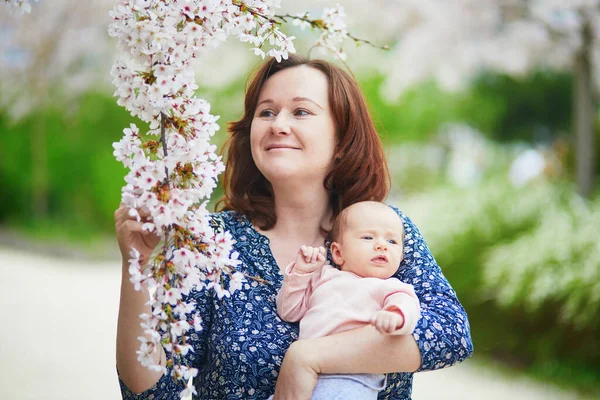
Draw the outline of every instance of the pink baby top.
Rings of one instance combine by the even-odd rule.
[[[361,327],[370,324],[371,319],[377,311],[384,310],[401,313],[404,318],[404,324],[392,334],[400,335],[412,333],[420,316],[419,302],[412,285],[406,284],[395,278],[384,279],[369,277],[361,277],[353,273],[341,271],[329,265],[325,265],[319,270],[309,273],[295,272],[293,263],[285,267],[283,284],[277,296],[277,312],[283,320],[290,322],[300,321],[300,339],[321,337]]]

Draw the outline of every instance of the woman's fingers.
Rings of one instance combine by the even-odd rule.
[[[132,248],[136,248],[141,254],[141,259],[147,259],[153,250],[160,241],[160,238],[153,232],[149,232],[143,228],[144,224],[150,220],[150,215],[147,210],[139,210],[133,209],[125,204],[121,203],[119,207],[114,214],[116,235],[121,253],[124,258],[128,257]]]
[[[121,203],[119,208],[115,211],[114,216],[115,220],[115,224],[119,225],[126,220],[132,220],[144,222],[152,222],[151,215],[147,209],[134,209],[122,203]]]
[[[119,208],[114,212],[114,216],[115,222],[121,221],[128,218],[127,212],[129,207],[127,207],[122,204],[121,204]]]
[[[146,232],[142,230],[143,222],[138,222],[137,220],[133,219],[127,219],[129,220],[125,220],[122,224],[122,227],[126,230],[130,232],[137,232],[141,233]]]

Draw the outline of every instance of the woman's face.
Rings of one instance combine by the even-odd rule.
[[[252,156],[256,165],[261,172],[271,183],[314,180],[323,182],[329,168],[336,147],[335,123],[332,117],[328,97],[328,80],[325,74],[318,70],[307,66],[298,66],[279,71],[267,80],[261,91],[251,127],[251,146]]]

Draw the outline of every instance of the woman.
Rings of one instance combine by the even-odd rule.
[[[265,279],[268,284],[251,281],[229,298],[217,299],[211,291],[192,294],[203,317],[204,331],[192,334],[193,352],[188,353],[188,362],[200,369],[195,385],[200,399],[264,399],[275,392],[275,399],[309,399],[319,374],[388,373],[388,385],[379,397],[383,399],[410,399],[413,372],[449,366],[470,356],[472,349],[467,316],[415,226],[404,214],[394,208],[404,221],[406,254],[395,276],[413,286],[421,303],[421,318],[412,336],[383,336],[372,326],[321,338],[297,341],[298,324],[284,322],[277,316],[275,300],[283,279],[281,270],[292,261],[300,245],[323,246],[333,218],[346,206],[364,200],[383,201],[389,192],[389,176],[382,146],[357,83],[345,71],[324,61],[308,61],[299,56],[293,55],[280,63],[268,59],[257,72],[247,88],[244,117],[230,126],[224,187],[223,211],[213,214],[214,221],[233,235],[245,273]],[[131,247],[137,248],[146,260],[159,239],[141,231],[141,224],[130,218],[125,207],[115,212],[117,236],[123,257],[123,274],[117,336],[117,366],[124,399],[176,399],[179,390],[169,377],[142,367],[136,360],[137,337],[144,335],[137,315],[149,311],[146,294],[135,291],[128,278],[127,258]],[[161,348],[155,356],[164,366],[166,357]]]

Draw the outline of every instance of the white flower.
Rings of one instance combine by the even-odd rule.
[[[243,274],[239,272],[235,272],[232,276],[230,282],[229,287],[228,289],[230,293],[234,293],[237,290],[242,288],[243,286],[243,282],[245,282],[245,279]]]
[[[260,56],[264,59],[265,58],[265,54],[263,50],[257,47],[249,50],[254,51],[254,54],[258,56]]]
[[[294,19],[292,22],[293,25],[301,27],[299,28],[304,31],[306,29],[311,27],[311,24],[307,21],[299,19]],[[309,19],[309,13],[299,13],[295,15],[300,18]]]
[[[181,294],[179,290],[175,288],[171,288],[165,292],[164,296],[164,300],[165,304],[167,302],[172,305],[176,305],[178,301],[181,297]]]
[[[178,320],[178,321],[171,324],[171,333],[176,336],[180,336],[186,332],[190,329],[190,325],[186,321],[182,320]]]
[[[184,399],[192,399],[194,395],[197,395],[197,391],[193,385],[193,381],[190,381],[190,382],[186,387],[180,394],[180,398],[183,400]]]
[[[30,0],[4,0],[8,7],[12,9],[18,9],[21,15],[32,12],[31,11],[31,5],[29,1]],[[39,0],[33,0],[37,2]]]

